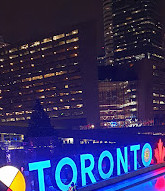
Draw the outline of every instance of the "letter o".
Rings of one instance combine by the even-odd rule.
[[[152,149],[150,144],[148,143],[146,143],[143,147],[141,155],[143,165],[146,167],[150,165],[151,164],[152,156]]]
[[[61,159],[57,165],[55,173],[55,178],[57,185],[61,190],[65,191],[65,190],[67,191],[69,189],[70,185],[72,182],[76,183],[77,179],[77,168],[75,163],[71,158],[67,157],[66,157],[62,159]],[[64,165],[69,165],[72,169],[73,173],[73,177],[70,183],[66,185],[67,184],[64,184],[61,180],[60,174],[61,170],[62,169]]]
[[[98,170],[101,177],[101,178],[106,179],[110,177],[112,175],[114,166],[114,162],[112,154],[108,151],[103,151],[100,156],[98,162]],[[102,169],[102,162],[105,157],[109,157],[108,158],[110,161],[110,168],[108,172],[109,173],[104,173]]]

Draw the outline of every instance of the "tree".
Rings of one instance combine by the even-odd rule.
[[[53,134],[53,127],[51,126],[50,119],[46,112],[44,110],[39,100],[37,99],[32,113],[31,118],[29,122],[29,124],[27,136],[30,137],[47,136],[52,136]]]

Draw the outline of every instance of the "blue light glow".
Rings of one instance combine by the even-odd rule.
[[[150,165],[151,164],[152,156],[152,148],[150,144],[148,143],[146,143],[143,147],[141,155],[143,165],[146,167]]]
[[[133,151],[134,153],[134,170],[137,170],[137,151],[140,150],[140,144],[136,145],[134,145],[130,147],[130,151]]]
[[[67,157],[66,157],[62,159],[61,159],[57,165],[55,173],[55,177],[57,185],[62,191],[67,191],[69,188],[72,182],[76,183],[77,181],[77,168],[75,163],[71,158]],[[71,182],[68,184],[67,185],[62,182],[61,179],[60,175],[61,169],[62,169],[64,165],[68,165],[72,168],[73,174],[73,176]]]
[[[29,171],[37,170],[38,172],[38,177],[39,187],[39,191],[45,191],[45,187],[44,174],[43,169],[51,167],[50,160],[46,160],[48,161],[43,161],[39,162],[29,163]]]
[[[87,173],[90,178],[92,183],[95,183],[96,181],[96,180],[92,172],[92,171],[94,167],[94,159],[93,155],[89,154],[82,154],[84,155],[80,155],[81,165],[81,172],[82,182],[82,186],[85,186],[86,184],[86,175]],[[90,161],[90,165],[87,167],[85,165],[85,161],[88,160]]]
[[[120,161],[122,165],[125,173],[129,172],[128,171],[128,151],[127,147],[124,147],[124,159],[121,152],[121,149],[119,148],[117,148],[117,175],[120,175],[121,174],[121,170],[120,163]]]
[[[103,179],[107,179],[108,178],[112,175],[114,166],[114,162],[112,154],[108,151],[103,151],[100,156],[99,158],[98,165],[98,170],[100,175]],[[110,168],[108,173],[104,173],[102,169],[102,162],[105,157],[107,157],[110,161]]]

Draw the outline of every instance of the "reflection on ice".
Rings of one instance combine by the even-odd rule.
[[[140,191],[138,190],[142,191],[146,191],[148,189],[150,191],[165,191],[165,175],[164,175],[162,176],[161,176],[157,178],[153,179],[149,181],[136,186],[128,189],[125,190],[127,191]]]

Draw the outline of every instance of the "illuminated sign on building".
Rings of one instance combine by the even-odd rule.
[[[165,147],[163,145],[163,141],[162,143],[161,139],[159,139],[158,148],[157,148],[153,151],[155,151],[155,157],[157,161],[157,164],[164,162],[165,156]]]
[[[103,180],[109,178],[113,175],[119,176],[124,173],[128,173],[131,170],[137,170],[139,167],[139,160],[144,167],[148,167],[151,163],[152,157],[152,149],[151,144],[147,143],[142,146],[140,144],[122,148],[116,148],[115,152],[113,153],[107,150],[103,151],[99,156],[97,162],[92,154],[80,154],[79,161],[75,161],[69,157],[65,157],[60,160],[55,167],[54,176],[56,183],[59,189],[63,191],[68,190],[72,182],[76,183],[78,178],[81,177],[81,186],[87,185],[87,179],[91,181],[92,184],[97,182],[94,171],[95,166],[97,166],[97,171],[99,175]],[[52,167],[51,161],[49,160],[44,161],[29,163],[29,171],[37,171],[38,175],[39,191],[45,191],[45,185],[44,170],[48,168]],[[70,182],[66,184],[62,181],[61,176],[61,171],[67,164],[72,170],[72,176]],[[105,171],[103,167],[106,158],[109,164],[108,171]],[[131,163],[132,169],[128,168]]]
[[[24,176],[22,174],[16,167],[10,166],[5,166],[0,168],[0,188],[7,191],[25,191],[26,187]]]

